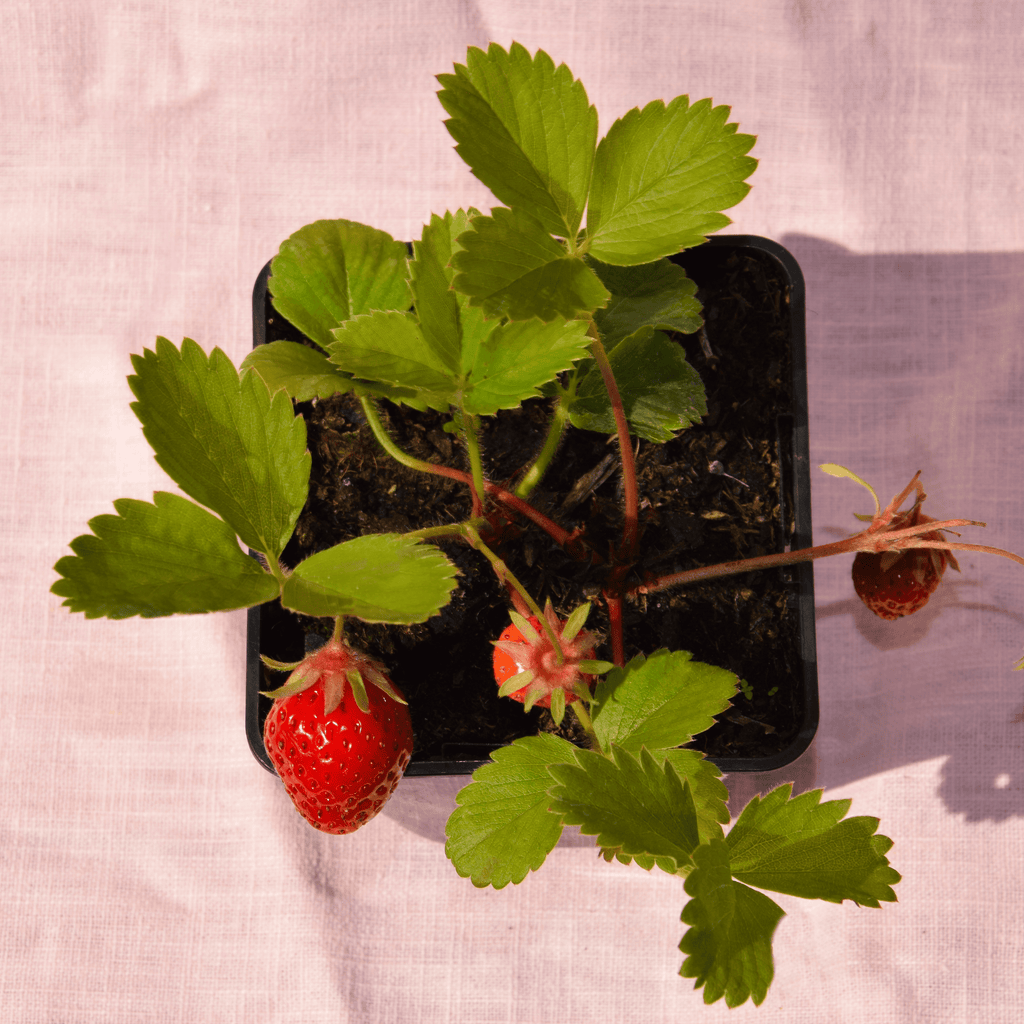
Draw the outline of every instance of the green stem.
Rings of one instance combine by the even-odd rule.
[[[403,465],[416,470],[442,476],[471,485],[472,481],[468,474],[460,470],[419,460],[402,451],[387,433],[372,403],[361,395],[361,400],[368,425],[385,451]],[[550,536],[559,546],[567,547],[573,541],[570,533],[559,526],[518,497],[490,481],[484,481],[484,489],[506,507],[530,519]]]
[[[591,716],[582,699],[574,702],[568,705],[577,717],[581,725],[587,734],[595,749],[598,745],[596,734],[594,730]]]
[[[365,396],[360,396],[360,401],[369,426],[376,439],[389,455],[401,464],[409,468],[442,475],[449,475],[443,468],[416,458],[405,453],[393,440],[387,432],[372,401]]]
[[[479,441],[476,430],[475,418],[461,409],[461,419],[465,444],[470,465],[473,491],[473,516],[479,516],[483,510],[485,485],[484,481]]]
[[[554,457],[568,422],[568,411],[563,399],[559,401],[554,412],[543,447],[536,460],[521,480],[514,492],[517,497],[526,498],[539,483]]]
[[[449,537],[466,537],[465,527],[469,525],[477,528],[487,523],[486,517],[475,517],[465,522],[452,523],[408,532],[404,536],[413,540],[428,540],[441,539]]]
[[[564,655],[558,638],[539,605],[508,567],[482,540],[474,527],[464,523],[465,533],[474,548],[482,553],[491,564],[499,580],[503,583],[507,582],[522,598],[532,613],[538,620],[553,646],[558,664],[563,664]]]

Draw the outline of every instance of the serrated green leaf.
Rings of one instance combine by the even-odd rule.
[[[588,262],[612,296],[605,308],[596,311],[595,318],[605,349],[610,351],[622,340],[644,327],[690,334],[699,330],[703,323],[701,303],[696,298],[697,283],[688,278],[683,268],[666,259],[631,267],[618,267],[588,258]]]
[[[698,825],[689,783],[680,779],[671,764],[659,765],[647,750],[641,750],[639,760],[618,746],[612,746],[612,758],[592,751],[578,751],[575,764],[551,765],[548,770],[558,784],[551,789],[552,809],[567,824],[579,825],[583,834],[596,835],[599,846],[631,858],[647,870],[656,865],[670,874],[678,874],[690,867],[690,855],[699,842]]]
[[[245,357],[239,367],[241,373],[251,368],[261,377],[272,394],[283,388],[293,401],[306,402],[315,397],[324,398],[351,390],[352,384],[351,377],[332,365],[325,355],[305,345],[287,341],[276,341],[258,346]]]
[[[706,236],[731,222],[721,211],[737,204],[750,190],[745,181],[758,165],[756,159],[746,156],[756,137],[736,133],[737,124],[726,124],[730,107],[713,107],[709,98],[690,105],[688,96],[678,96],[667,105],[661,99],[630,111],[616,122],[598,145],[587,217],[587,238],[589,254],[602,262],[619,265],[644,264],[706,241]]]
[[[436,548],[401,535],[387,533],[367,535],[346,541],[310,556],[296,566],[282,588],[282,606],[316,617],[351,615],[367,622],[409,624],[425,621],[446,605],[455,586],[456,567]]]
[[[676,432],[698,422],[707,414],[706,393],[698,372],[687,362],[684,349],[661,332],[644,326],[634,334],[620,341],[608,356],[632,434],[657,443],[671,440]],[[615,433],[615,423],[610,400],[601,375],[595,366],[591,366],[580,381],[574,398],[569,406],[569,418],[575,427],[603,433]]]
[[[695,849],[693,857],[696,867],[685,880],[685,891],[691,896],[682,913],[682,922],[691,926],[678,946],[687,956],[680,970],[681,976],[695,979],[695,988],[704,987],[703,1002],[710,1004],[725,996],[726,1003],[731,1009],[750,998],[756,1006],[763,1002],[774,975],[772,939],[777,924],[784,915],[783,910],[768,897],[733,880],[730,874],[729,850],[723,841],[716,840]]]
[[[276,580],[239,548],[234,530],[200,506],[172,492],[157,491],[152,504],[134,499],[120,499],[113,502],[117,515],[100,515],[88,521],[92,533],[77,537],[69,546],[76,554],[60,558],[54,569],[64,577],[53,584],[50,591],[64,598],[63,605],[90,618],[122,619],[138,615],[144,618],[235,609],[257,605],[277,597],[280,588]]]
[[[463,249],[454,255],[452,264],[456,272],[453,282],[455,289],[469,297],[470,305],[482,307],[486,316],[522,320],[534,318],[547,322],[560,318],[571,320],[579,313],[592,311],[608,302],[609,294],[596,275],[580,257],[570,256],[562,245],[550,236],[541,222],[524,210],[492,209],[490,217],[477,217],[472,222],[472,230],[457,238]]]
[[[443,88],[437,96],[451,117],[444,123],[457,143],[456,150],[472,171],[504,204],[521,207],[538,219],[549,233],[574,239],[581,222],[592,172],[598,128],[597,109],[589,105],[585,90],[563,63],[556,68],[550,57],[539,49],[533,59],[522,45],[513,42],[508,52],[492,42],[486,53],[473,46],[468,51],[466,65],[455,64],[455,73],[436,76]]]
[[[127,379],[138,401],[131,403],[159,464],[185,493],[223,518],[247,546],[276,559],[290,538],[307,496],[310,462],[303,419],[295,414],[287,394],[280,390],[273,397],[257,373],[239,375],[225,353],[215,347],[208,358],[194,341],[184,338],[180,352],[165,338],[157,338],[156,350],[131,357],[136,374]]]
[[[376,310],[406,310],[412,304],[408,286],[407,251],[405,245],[383,231],[348,220],[319,220],[302,228],[283,243],[272,263],[268,286],[274,308],[312,340],[325,349],[331,342],[331,330],[350,318]]]
[[[485,341],[476,347],[475,355],[461,386],[465,412],[489,415],[501,409],[515,408],[528,398],[539,396],[542,385],[556,378],[559,373],[572,367],[574,361],[588,356],[590,342],[584,321],[555,321],[550,323],[522,322],[506,323],[496,327]]]
[[[334,339],[327,347],[331,362],[355,377],[395,385],[394,397],[396,401],[414,402],[446,412],[455,394],[456,383],[451,369],[426,341],[415,318],[409,314],[394,312],[378,312],[353,318],[332,332]]]
[[[469,877],[476,887],[492,886],[498,890],[510,883],[519,884],[530,871],[537,870],[557,843],[563,828],[559,817],[549,811],[550,799],[547,791],[551,784],[548,765],[575,762],[577,751],[567,740],[548,734],[521,738],[491,754],[491,760],[473,773],[472,782],[460,791],[456,798],[457,807],[447,821],[445,851],[461,877]]]
[[[433,215],[429,224],[425,225],[420,240],[413,245],[415,258],[410,266],[417,319],[424,341],[454,380],[467,369],[467,353],[471,358],[477,347],[494,330],[495,324],[486,322],[480,309],[470,308],[467,299],[451,289],[454,272],[450,266],[453,255],[461,248],[455,239],[469,230],[471,218],[481,215],[473,208],[467,211],[446,212],[444,218]]]
[[[684,651],[672,652],[662,649],[646,657],[638,655],[623,668],[614,669],[600,681],[595,692],[594,729],[602,748],[609,752],[613,743],[634,754],[644,746],[651,750],[682,746],[714,724],[714,717],[727,708],[738,687],[737,676],[727,670],[692,660],[692,654]]]
[[[304,402],[316,397],[325,398],[351,390],[357,394],[386,398],[422,411],[428,408],[418,389],[403,387],[386,383],[357,380],[331,363],[327,357],[305,345],[289,341],[278,341],[259,346],[246,356],[240,366],[240,372],[251,368],[263,379],[272,393],[283,389],[293,401]]]
[[[722,779],[722,772],[698,750],[673,748],[650,750],[651,755],[658,763],[669,762],[679,777],[688,781],[697,815],[698,828],[701,842],[705,843],[713,839],[723,839],[722,825],[729,822],[730,816],[727,804],[729,791]]]
[[[900,880],[900,874],[890,867],[885,854],[893,846],[888,837],[875,835],[879,819],[861,816],[842,820],[850,805],[850,800],[819,802],[823,791],[818,789],[790,799],[793,784],[784,784],[762,798],[754,797],[743,811],[726,838],[734,877],[748,884],[778,892],[837,903],[849,898],[858,904],[877,908],[880,901],[893,902],[897,899],[891,886]]]

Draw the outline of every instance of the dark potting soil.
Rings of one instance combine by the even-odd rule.
[[[792,457],[786,411],[791,400],[790,311],[786,278],[776,260],[761,251],[707,245],[674,258],[698,284],[706,328],[696,335],[673,335],[706,385],[709,415],[665,445],[638,441],[637,469],[641,508],[641,558],[626,585],[657,575],[784,550],[793,535],[793,506],[787,476]],[[805,718],[794,577],[786,568],[722,578],[626,601],[623,610],[626,658],[664,648],[691,651],[695,660],[725,667],[738,675],[745,686],[713,728],[692,744],[715,758],[761,758],[780,754],[792,744]],[[523,735],[556,730],[548,712],[498,698],[491,668],[491,643],[508,623],[508,599],[485,558],[459,541],[438,544],[462,573],[450,604],[425,623],[404,628],[346,621],[349,642],[383,661],[409,701],[416,739],[414,761],[485,760],[490,750]],[[306,421],[312,461],[309,497],[283,559],[287,566],[350,537],[381,531],[403,532],[465,519],[471,511],[467,487],[457,482],[407,469],[387,456],[373,437],[353,395],[296,405]],[[622,484],[615,438],[569,428],[551,468],[528,500],[565,529],[583,528],[584,542],[605,558],[622,537]],[[521,531],[497,550],[541,605],[549,597],[562,617],[584,599],[595,601],[586,627],[608,634],[600,586],[609,568],[573,558],[525,518],[515,524]],[[481,444],[487,478],[509,487],[543,444],[550,411],[549,399],[537,399],[481,423]],[[402,448],[419,459],[468,469],[459,441],[441,429],[446,418],[380,403],[385,425]],[[304,632],[329,637],[333,622],[293,615],[273,603],[261,609],[261,653],[286,661],[302,657]],[[273,309],[267,296],[266,340],[308,341]],[[566,714],[562,733],[576,739],[574,715]],[[266,676],[267,689],[281,684],[280,675]],[[261,721],[271,702],[261,697]],[[597,655],[611,660],[607,644]]]

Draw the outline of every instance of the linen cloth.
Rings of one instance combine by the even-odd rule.
[[[147,1024],[151,1022],[421,1024],[730,1021],[905,1024],[1024,1020],[1022,677],[1011,670],[1024,649],[1024,571],[1005,560],[966,554],[922,613],[894,624],[874,618],[853,595],[847,556],[815,564],[821,723],[812,748],[791,767],[765,776],[731,776],[732,811],[783,780],[854,801],[851,813],[879,816],[902,880],[898,903],[873,910],[772,896],[788,912],[775,933],[776,978],[763,1007],[706,1006],[679,971],[681,881],[598,860],[589,840],[568,838],[523,885],[479,892],[445,860],[441,829],[463,779],[407,779],[378,820],[350,837],[321,836],[298,819],[280,784],[252,759],[243,730],[245,613],[112,622],[71,615],[49,591],[55,562],[113,499],[175,489],[156,464],[129,407],[129,359],[161,335],[221,347],[237,363],[251,347],[250,293],[256,274],[286,236],[318,217],[349,217],[413,239],[433,211],[497,204],[454,154],[432,78],[489,41],[544,49],[583,80],[604,130],[630,107],[684,93],[729,104],[741,130],[759,135],[753,188],[727,232],[765,235],[790,248],[806,275],[811,462],[838,461],[871,481],[885,502],[921,468],[932,515],[986,520],[964,540],[1024,550],[1022,326],[1024,113],[1022,7],[1014,0],[968,5],[945,0],[701,0],[249,2],[43,0],[2,10],[2,402],[3,589],[0,839],[5,893],[0,902],[0,1019],[17,1024]],[[815,542],[852,533],[871,502],[858,486],[813,472]]]

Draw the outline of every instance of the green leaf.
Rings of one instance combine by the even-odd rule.
[[[695,296],[697,286],[679,266],[666,259],[631,267],[619,267],[588,259],[589,264],[612,295],[607,307],[596,311],[595,318],[605,348],[610,351],[622,340],[646,326],[661,330],[694,333],[703,325],[702,306]]]
[[[331,362],[356,377],[398,386],[393,393],[395,400],[421,407],[426,406],[441,411],[447,411],[456,387],[452,368],[427,342],[415,318],[410,314],[395,312],[377,312],[356,317],[333,331],[334,340],[327,346]]]
[[[332,362],[359,378],[403,390],[389,397],[406,402],[405,393],[412,394],[422,404],[442,411],[461,406],[467,413],[489,415],[541,394],[537,389],[587,355],[586,324],[581,321],[498,323],[485,321],[479,309],[470,308],[467,300],[449,289],[452,272],[446,267],[458,245],[453,235],[465,227],[469,215],[461,211],[432,219],[416,248],[416,259],[412,265],[417,314],[379,313],[354,318],[333,332],[335,340],[329,348]]]
[[[690,855],[699,842],[696,812],[688,781],[681,781],[671,764],[659,765],[647,750],[641,750],[639,760],[620,747],[612,746],[612,757],[586,750],[578,750],[575,764],[551,765],[548,771],[559,784],[551,789],[551,810],[562,816],[563,822],[579,826],[583,834],[596,835],[599,846],[630,858],[647,870],[656,865],[671,875],[683,873],[690,868]]]
[[[457,291],[468,296],[471,305],[481,307],[487,317],[506,317],[512,320],[528,320],[534,317],[546,322],[559,318],[572,319],[580,312],[588,313],[608,302],[609,294],[592,269],[579,257],[569,255],[561,244],[551,237],[541,222],[525,211],[498,207],[492,210],[489,217],[477,217],[472,222],[472,230],[457,238],[463,249],[454,255],[452,264],[456,271],[453,284]]]
[[[259,346],[247,355],[240,365],[240,372],[251,368],[263,379],[272,393],[283,388],[293,401],[305,402],[317,397],[324,398],[351,390],[357,394],[387,398],[396,403],[400,402],[422,411],[429,407],[422,399],[418,388],[407,388],[380,382],[359,381],[333,365],[326,356],[305,345],[289,341],[279,341]]]
[[[412,283],[416,312],[424,343],[448,371],[453,381],[465,367],[465,356],[475,351],[477,345],[490,334],[495,325],[485,321],[481,310],[470,308],[467,299],[451,289],[454,272],[450,265],[454,254],[461,248],[455,239],[469,230],[471,218],[481,215],[473,208],[468,211],[447,212],[443,218],[433,214],[429,224],[424,226],[420,241],[414,243],[415,259],[411,265]]]
[[[736,133],[737,124],[726,124],[730,107],[713,107],[709,98],[690,105],[688,96],[678,96],[666,106],[661,99],[630,111],[616,122],[598,145],[587,217],[588,253],[602,262],[620,265],[644,264],[706,241],[706,236],[731,222],[721,211],[741,201],[751,187],[744,182],[757,166],[756,159],[744,155],[752,148],[756,137]]]
[[[555,379],[559,373],[572,367],[574,361],[588,356],[590,342],[585,321],[556,321],[546,324],[527,322],[506,323],[496,327],[485,341],[476,348],[462,385],[465,412],[490,415],[501,409],[514,408],[528,398],[540,396],[540,386]]]
[[[727,804],[729,792],[716,765],[705,759],[704,754],[697,750],[673,748],[651,750],[651,754],[659,763],[668,762],[680,777],[688,781],[695,807],[700,838],[703,843],[723,837],[722,825],[729,822],[730,816]]]
[[[285,607],[313,616],[353,615],[367,622],[409,624],[425,621],[446,605],[455,586],[456,568],[437,548],[398,534],[371,534],[343,542],[309,557],[297,565],[284,584],[281,601]]]
[[[634,435],[659,443],[671,440],[676,432],[698,422],[707,412],[705,389],[697,371],[687,362],[683,348],[662,332],[645,327],[618,343],[608,356],[631,431]],[[602,433],[615,433],[615,426],[611,403],[600,372],[593,365],[582,378],[569,409],[569,417],[574,426]]]
[[[456,797],[457,806],[446,824],[446,852],[461,877],[469,877],[476,887],[492,886],[498,890],[510,883],[519,884],[531,870],[537,870],[558,841],[563,827],[559,817],[549,811],[551,777],[548,772],[549,765],[575,762],[578,751],[568,740],[548,734],[521,738],[491,754],[491,761],[473,772],[472,781]]]
[[[724,711],[737,691],[737,676],[727,670],[692,660],[692,654],[684,651],[672,652],[662,649],[647,657],[639,654],[623,668],[614,669],[600,681],[595,692],[594,730],[603,749],[609,752],[613,743],[634,754],[644,746],[651,750],[682,746],[714,724],[714,716]]]
[[[613,743],[636,755],[645,746],[660,765],[668,760],[680,778],[688,780],[695,805],[701,841],[722,837],[721,825],[730,821],[727,805],[728,791],[721,779],[719,770],[698,751],[676,749],[713,725],[713,717],[725,709],[736,690],[736,676],[725,670],[691,660],[690,653],[659,650],[647,658],[639,654],[623,668],[614,669],[596,686],[592,725],[604,751],[611,751]]]
[[[406,246],[384,232],[349,220],[321,220],[305,226],[286,239],[272,263],[268,285],[274,308],[311,339],[325,349],[331,342],[331,330],[352,317],[375,310],[407,310],[410,305]]]
[[[850,805],[850,800],[819,802],[823,791],[818,789],[791,799],[792,783],[775,788],[763,798],[753,797],[727,835],[733,876],[749,884],[782,893],[839,903],[848,898],[860,905],[878,908],[880,901],[893,902],[897,899],[891,886],[900,880],[900,874],[890,867],[886,855],[893,842],[885,836],[875,835],[879,822],[877,818],[858,817],[842,820]]]
[[[687,956],[680,971],[681,976],[695,979],[695,988],[704,987],[703,999],[707,1005],[725,996],[729,1008],[740,1005],[750,998],[756,1006],[763,1002],[774,975],[774,967],[771,942],[776,926],[785,913],[770,898],[731,879],[728,847],[719,839],[697,848],[692,855],[696,866],[686,879],[685,890],[691,898],[682,911],[682,922],[691,926],[678,947]]]
[[[556,68],[549,55],[539,49],[533,59],[522,45],[513,42],[509,53],[493,42],[485,53],[474,46],[468,49],[466,65],[455,64],[455,73],[436,76],[443,88],[437,96],[451,117],[444,123],[457,143],[456,150],[472,171],[504,204],[522,208],[540,221],[548,233],[574,239],[580,225],[592,174],[598,127],[597,109],[589,105],[585,90],[563,63]]]
[[[60,558],[54,569],[64,577],[53,584],[50,591],[62,597],[72,612],[84,612],[87,618],[122,619],[138,615],[146,619],[180,613],[197,613],[251,607],[278,597],[279,583],[239,548],[234,530],[206,510],[174,493],[157,491],[153,504],[133,499],[120,499],[113,502],[117,515],[100,515],[88,521],[92,533],[77,537],[69,546],[76,554]]]
[[[313,398],[327,398],[337,393],[344,393],[351,389],[351,377],[333,366],[325,355],[305,345],[287,341],[277,341],[260,345],[247,354],[240,365],[240,372],[251,369],[258,373],[272,394],[283,388],[292,400],[305,403]]]
[[[295,414],[287,394],[280,390],[272,397],[257,373],[239,374],[225,354],[216,347],[208,358],[193,340],[185,338],[180,352],[165,338],[157,338],[156,349],[131,358],[136,374],[127,379],[138,401],[131,403],[159,464],[185,493],[220,515],[249,547],[276,559],[284,549],[306,499],[310,466],[304,420]]]

